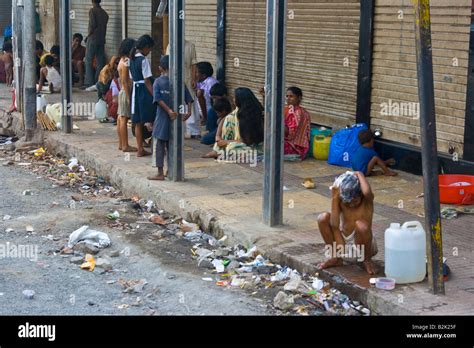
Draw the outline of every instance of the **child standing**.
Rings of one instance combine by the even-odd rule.
[[[373,169],[377,164],[382,170],[384,175],[389,176],[396,176],[396,173],[388,169],[387,165],[395,165],[395,159],[390,159],[386,161],[382,160],[374,149],[374,136],[371,130],[365,130],[360,132],[358,136],[359,142],[362,145],[355,154],[352,159],[352,170],[362,172],[366,176],[374,175]]]
[[[9,41],[8,41],[4,43],[3,48],[3,54],[2,59],[4,63],[4,65],[6,76],[6,83],[9,88],[13,85],[13,53],[12,51],[13,47],[11,42]]]
[[[135,125],[135,134],[137,142],[137,157],[148,156],[152,154],[144,150],[144,146],[143,125],[147,123],[153,123],[155,118],[155,107],[153,101],[153,87],[151,79],[152,75],[150,64],[146,57],[151,51],[154,45],[154,40],[148,35],[143,35],[136,41],[136,45],[132,50],[130,56],[130,65],[129,69],[133,87],[132,92],[131,107],[132,121]]]
[[[155,143],[156,165],[158,169],[158,174],[155,176],[148,177],[149,180],[159,180],[161,181],[165,179],[164,170],[164,162],[165,154],[168,155],[168,145],[171,123],[173,121],[177,118],[178,114],[170,108],[170,91],[169,68],[169,56],[162,56],[159,68],[162,75],[154,82],[153,89],[153,102],[157,105],[156,118],[153,127],[153,133],[152,133]],[[193,100],[187,88],[185,88],[185,102],[188,107],[188,111],[183,117],[183,121],[186,121],[191,115],[192,106]],[[146,126],[151,129],[151,123],[147,123]]]
[[[208,122],[214,121],[208,119],[208,114],[212,107],[211,98],[211,88],[218,82],[213,76],[214,71],[211,63],[207,62],[199,62],[196,66],[196,80],[198,81],[197,86],[197,96],[201,110],[202,118],[202,124],[206,126]],[[213,128],[208,126],[207,128]]]

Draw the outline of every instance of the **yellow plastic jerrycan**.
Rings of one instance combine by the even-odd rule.
[[[331,141],[331,137],[327,137],[322,135],[318,135],[314,137],[313,150],[313,155],[315,159],[320,160],[328,160],[330,143]]]

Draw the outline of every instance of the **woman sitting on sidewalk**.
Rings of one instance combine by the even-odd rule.
[[[213,151],[202,157],[209,158],[217,158],[232,151],[241,152],[255,151],[259,154],[263,153],[264,128],[263,113],[263,107],[250,89],[246,88],[237,88],[235,91],[235,101],[236,109],[223,120],[221,130],[216,136],[216,142]]]
[[[303,97],[303,93],[301,89],[297,87],[288,88],[286,97],[287,101],[287,105],[285,108],[285,126],[284,149],[284,155],[299,155],[303,161],[309,151],[310,143],[311,121],[310,114],[300,105]]]

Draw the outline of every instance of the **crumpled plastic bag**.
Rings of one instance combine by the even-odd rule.
[[[83,226],[78,229],[71,234],[69,238],[68,247],[73,248],[75,244],[81,241],[85,241],[85,242],[93,245],[99,248],[105,248],[111,245],[110,239],[106,233],[90,229],[89,230],[89,226]]]

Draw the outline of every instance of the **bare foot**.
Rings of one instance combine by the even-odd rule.
[[[118,149],[120,151],[122,151],[122,147],[120,145]]]
[[[141,152],[137,152],[137,157],[140,157],[151,156],[151,153],[148,152],[144,150]]]
[[[371,260],[367,260],[363,262],[363,265],[368,274],[372,275],[375,274],[374,266]]]
[[[217,152],[213,151],[210,152],[206,154],[201,156],[201,158],[214,158],[214,159],[218,158],[219,154]]]
[[[120,149],[124,152],[136,152],[137,150],[137,148],[130,146],[125,147],[124,149]]]
[[[390,160],[389,158],[386,162],[385,161],[386,165],[390,166],[394,166],[396,164],[396,160],[392,158]]]
[[[398,173],[391,171],[387,171],[389,172],[383,174],[386,176],[397,176],[398,174]]]
[[[323,263],[318,264],[317,268],[320,269],[324,269],[332,267],[342,266],[343,264],[343,260],[340,258],[333,258]]]
[[[163,175],[155,175],[157,176],[153,176],[147,177],[148,180],[159,181],[163,181],[165,180],[165,176]]]

